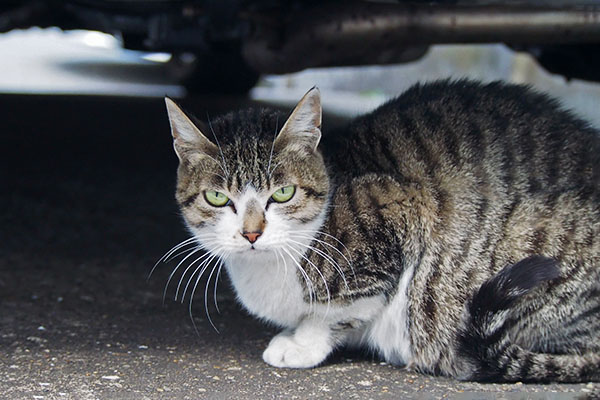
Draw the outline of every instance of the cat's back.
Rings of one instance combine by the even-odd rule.
[[[397,298],[407,303],[412,328],[410,338],[414,359],[436,371],[453,369],[453,327],[460,326],[465,302],[482,284],[505,266],[534,255],[552,258],[560,263],[562,280],[528,304],[534,310],[525,321],[542,334],[533,339],[525,334],[524,342],[534,343],[540,337],[551,337],[559,325],[543,324],[562,311],[547,305],[555,298],[577,298],[584,295],[598,281],[600,252],[599,162],[600,142],[598,131],[560,107],[559,103],[546,96],[522,86],[494,83],[485,85],[468,81],[442,82],[418,85],[369,114],[354,120],[344,132],[346,136],[331,159],[331,169],[337,173],[338,187],[329,227],[335,235],[351,226],[358,237],[351,245],[374,244],[375,250],[366,247],[362,253],[380,261],[376,273],[398,279],[400,273],[411,276],[404,298],[401,291]],[[590,284],[572,283],[583,278]]]
[[[521,190],[534,191],[571,187],[594,189],[599,181],[598,158],[600,143],[599,133],[582,120],[562,109],[557,101],[523,86],[499,83],[483,84],[463,80],[454,82],[444,81],[414,86],[400,96],[368,114],[353,121],[344,133],[345,137],[343,148],[335,162],[340,170],[355,176],[371,173],[387,174],[411,181],[456,179],[457,175],[471,177],[483,184],[497,184]]]

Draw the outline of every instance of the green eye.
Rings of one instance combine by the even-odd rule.
[[[206,201],[211,205],[217,207],[221,207],[227,205],[230,201],[228,197],[222,193],[217,191],[213,191],[211,190],[209,191],[205,191],[204,194]]]
[[[293,196],[295,193],[295,186],[291,185],[279,189],[275,192],[272,194],[271,199],[275,201],[276,202],[281,203],[289,201]]]

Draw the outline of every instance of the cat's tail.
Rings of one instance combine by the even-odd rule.
[[[511,308],[518,299],[543,283],[558,278],[560,273],[557,263],[554,259],[538,256],[532,256],[508,266],[483,284],[468,305],[469,319],[458,339],[460,355],[466,359],[468,372],[462,378],[469,380],[491,382],[580,382],[600,380],[600,353],[575,354],[554,354],[533,352],[511,343],[507,333],[516,323]]]

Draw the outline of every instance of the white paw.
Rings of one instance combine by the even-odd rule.
[[[308,368],[313,367],[323,362],[332,349],[325,340],[316,340],[311,343],[300,343],[300,341],[295,335],[291,335],[287,331],[274,337],[263,354],[263,360],[267,363],[273,366],[283,368]]]

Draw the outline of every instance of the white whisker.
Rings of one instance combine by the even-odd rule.
[[[211,156],[205,153],[204,152],[203,156],[211,160],[220,168],[223,173],[227,176],[227,172],[223,167],[222,163],[218,160]],[[225,181],[226,181],[226,177],[223,176],[214,172],[207,171],[203,171],[203,173],[207,173],[218,176],[219,177]]]
[[[187,268],[184,271],[180,278],[179,282],[177,286],[175,295],[174,300],[177,301],[181,287],[183,281],[187,273],[192,267],[196,262],[200,262],[194,271],[190,276],[188,283],[189,285],[189,280],[191,280],[198,270],[200,270],[205,263],[209,260],[212,253],[208,252],[199,257],[189,264]],[[181,302],[183,303],[185,295],[185,289],[181,297]],[[201,263],[200,261],[203,259],[204,259]],[[186,287],[187,289],[187,284]]]
[[[354,268],[353,267],[352,263],[338,248],[327,242],[323,240],[318,239],[310,235],[302,234],[298,234],[295,232],[290,232],[290,236],[293,237],[305,239],[310,239],[325,246],[334,250],[342,257],[351,270],[352,274],[355,276]]]
[[[212,320],[209,310],[208,305],[208,291],[211,279],[214,273],[217,268],[218,264],[215,264],[212,269],[207,280],[204,293],[204,301],[205,311],[209,322],[218,334],[219,332]]]
[[[281,273],[278,253],[277,253],[275,249],[272,249],[272,251],[276,256],[276,262],[277,274],[275,278],[276,282],[279,278],[279,274]]]
[[[328,287],[327,282],[325,277],[316,265],[306,257],[303,253],[296,249],[291,245],[287,246],[293,251],[295,252],[302,258],[310,265],[314,268],[321,278],[324,284],[327,295],[327,309],[325,314],[326,316],[329,310],[331,296],[330,295],[330,291]]]
[[[270,176],[272,176],[273,172],[275,171],[277,167],[281,165],[281,162],[279,162],[275,164],[270,172]]]
[[[213,172],[207,171],[205,171],[202,173],[209,174],[216,176],[220,178],[224,181],[227,181],[227,178],[224,176],[220,174]],[[219,162],[215,159],[213,157],[207,156],[209,158],[213,160],[220,168],[223,172],[224,174],[225,172],[223,169],[223,168]]]
[[[284,275],[283,281],[285,282],[287,279],[288,269],[286,261],[284,256],[277,248],[276,250],[277,254],[281,257],[282,261],[283,261]]]
[[[190,245],[196,242],[196,237],[191,237],[187,239],[172,247],[159,261],[163,260],[167,260],[171,255],[179,249],[188,245]]]
[[[226,161],[221,147],[215,132],[212,126],[209,116],[207,112],[207,118],[209,126],[210,129],[212,133],[218,148],[222,159],[224,172],[225,173],[228,178],[229,176],[229,170],[228,172]]]
[[[181,297],[181,303],[183,303],[185,298],[185,294],[186,294],[190,284],[192,281],[195,274],[199,271],[198,276],[199,277],[201,277],[205,272],[208,268],[211,262],[216,258],[217,258],[217,254],[210,252],[211,253],[206,253],[210,255],[210,256],[204,260],[201,264],[198,265],[194,272],[189,278]]]
[[[323,240],[319,239],[314,236],[307,234],[300,233],[296,232],[290,232],[290,236],[291,235],[308,239],[311,239],[328,247],[336,251],[342,257],[343,257],[347,264],[350,265],[352,264],[350,260],[346,257],[346,255],[342,252],[335,246]]]
[[[343,271],[339,265],[330,255],[325,253],[319,249],[313,246],[307,245],[301,242],[296,241],[292,239],[288,239],[291,242],[312,250],[323,258],[330,263],[343,280],[346,289],[350,289],[349,288],[345,275]]]
[[[217,293],[218,283],[223,265],[223,258],[219,259],[217,274],[215,278],[214,292],[213,293],[214,303],[217,313],[221,314],[220,313],[220,310],[218,304],[217,297]]]
[[[174,254],[165,260],[164,263],[168,263],[173,260],[186,253],[199,248],[203,248],[200,246],[196,246],[194,247],[188,248],[180,251]]]
[[[204,266],[203,270],[199,273],[197,277],[194,285],[191,292],[189,306],[189,314],[192,321],[192,323],[197,334],[199,334],[197,327],[193,318],[192,310],[193,300],[198,284],[201,278],[203,273],[206,269]],[[218,329],[215,327],[209,315],[208,316],[209,321],[217,333],[219,333]],[[221,252],[222,248],[218,248],[215,253],[212,254],[216,257],[218,257],[220,252]],[[209,279],[210,281],[210,276]]]
[[[167,262],[166,260],[175,252],[182,247],[192,244],[196,239],[195,237],[192,237],[185,240],[174,246],[157,261],[151,270],[147,278],[149,280],[154,271],[161,262]]]
[[[341,245],[348,254],[349,258],[351,254],[347,247],[339,239],[332,235],[322,231],[318,230],[297,230],[294,232],[303,233],[309,233],[320,234],[327,237],[332,239]]]
[[[312,309],[314,300],[315,293],[314,291],[314,287],[310,278],[306,272],[299,263],[286,248],[281,248],[281,250],[285,252],[295,264],[296,266],[303,276],[309,292],[309,308]]]
[[[169,276],[166,285],[165,283],[165,288],[163,292],[163,304],[166,298],[166,295],[170,282],[178,269],[186,260],[194,254],[203,249],[201,248],[197,248],[197,249],[193,251],[182,259],[173,270]]]
[[[351,258],[351,253],[343,243],[338,239],[331,235],[321,231],[311,230],[297,230],[299,231],[290,232],[290,236],[295,236],[301,238],[311,239],[328,247],[336,251],[345,261],[350,268],[353,275],[355,276],[355,272]],[[309,233],[320,234],[326,237],[328,237],[334,240],[342,246],[348,255],[347,258],[344,253],[340,251],[337,247],[323,240],[316,238],[315,235],[306,234],[302,235],[302,233]]]
[[[267,170],[267,175],[270,179],[271,177],[271,173],[270,169],[272,161],[274,149],[274,147],[278,132],[278,122],[279,116],[277,116],[276,119],[276,124],[274,136],[272,144],[268,163]]]

